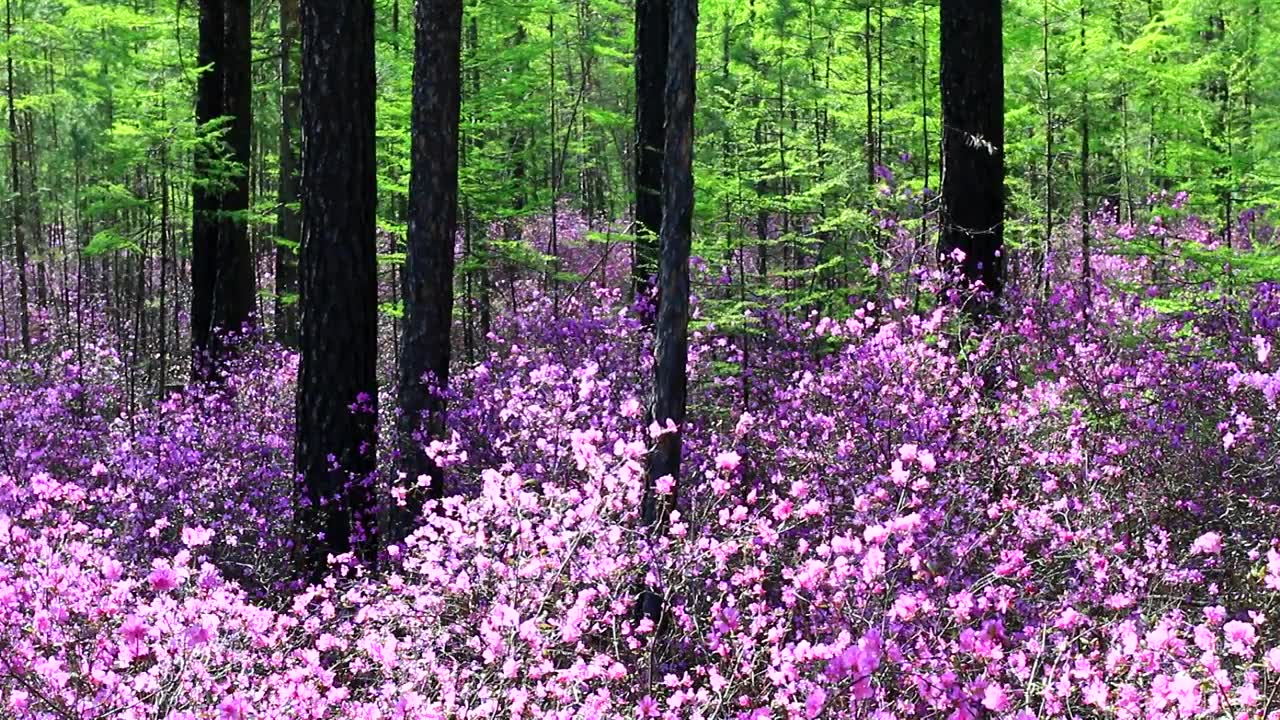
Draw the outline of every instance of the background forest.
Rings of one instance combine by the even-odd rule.
[[[1280,718],[1280,357],[1280,262],[1274,224],[1280,172],[1280,4],[1259,0],[4,0],[0,206],[0,720],[281,720],[931,718]]]

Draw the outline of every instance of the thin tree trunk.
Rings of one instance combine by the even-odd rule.
[[[870,193],[875,184],[876,146],[873,85],[873,63],[871,33],[871,6],[869,2],[865,9],[863,40],[864,48],[865,72],[865,125],[866,129],[865,146],[865,161],[868,192]]]
[[[161,160],[160,181],[161,203],[160,232],[160,280],[158,313],[159,317],[158,350],[158,396],[163,400],[167,384],[168,356],[166,321],[166,311],[170,257],[169,252],[170,232],[169,148],[167,142],[161,145]]]
[[[689,266],[694,195],[693,162],[697,0],[670,0],[669,67],[665,94],[666,102],[663,190],[663,213],[659,275],[659,298],[656,331],[653,419],[661,425],[673,422],[676,429],[660,436],[651,451],[641,519],[647,527],[662,527],[675,501],[680,475],[682,440],[686,414],[689,305]],[[656,590],[648,587],[641,598],[641,612],[647,617],[659,623],[663,604]],[[675,486],[669,494],[657,493],[657,480],[669,476]]]
[[[1037,270],[1043,283],[1044,293],[1047,297],[1051,280],[1046,266],[1052,249],[1054,221],[1053,168],[1053,139],[1054,127],[1052,81],[1049,46],[1050,35],[1049,14],[1050,9],[1049,0],[1044,0],[1042,38],[1043,80],[1045,87],[1045,197],[1044,220],[1044,242]]]
[[[549,145],[550,158],[548,180],[551,198],[550,211],[549,246],[548,251],[552,263],[548,285],[552,294],[553,304],[553,317],[558,319],[560,315],[559,277],[560,261],[558,238],[558,203],[560,172],[556,152],[557,126],[556,69],[554,12],[550,17],[548,27],[550,38],[549,95],[550,99],[548,111],[551,141]]]
[[[277,224],[277,242],[275,246],[275,290],[274,321],[277,341],[286,346],[296,346],[298,333],[297,292],[298,287],[297,251],[301,238],[301,221],[299,211],[299,184],[297,146],[301,110],[296,56],[300,30],[299,19],[299,0],[280,0],[280,39],[281,114]]]
[[[1080,154],[1081,198],[1081,238],[1082,284],[1087,315],[1092,293],[1091,248],[1092,233],[1091,222],[1090,163],[1090,149],[1089,84],[1086,78],[1082,89],[1081,104],[1081,145]],[[1086,42],[1086,8],[1084,0],[1080,2],[1080,42],[1082,57],[1087,53]]]
[[[26,193],[23,186],[20,170],[19,139],[15,94],[14,64],[12,46],[13,37],[12,0],[6,0],[6,36],[10,44],[6,57],[11,184],[10,191],[12,199],[10,204],[12,233],[15,250],[15,261],[18,278],[18,293],[20,338],[24,351],[29,351],[31,344],[30,319],[28,301],[27,247],[25,230],[23,226],[26,213],[25,202]]]
[[[457,224],[462,0],[420,0],[417,6],[412,126],[412,165],[410,183],[410,217],[404,277],[405,307],[399,390],[399,421],[400,467],[411,483],[425,475],[432,480],[425,493],[413,492],[402,527],[421,513],[423,498],[442,498],[444,487],[441,469],[425,455],[424,442],[444,434],[446,405],[443,393],[449,382],[453,296],[454,247]]]

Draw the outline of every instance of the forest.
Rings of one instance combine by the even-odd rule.
[[[0,720],[986,720],[1280,720],[1280,352],[1280,13],[1269,0],[0,0]]]

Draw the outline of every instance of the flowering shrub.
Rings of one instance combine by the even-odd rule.
[[[455,376],[450,439],[430,448],[448,474],[450,494],[372,569],[338,557],[326,582],[303,589],[290,577],[292,484],[288,467],[295,358],[268,346],[247,350],[229,370],[224,388],[189,388],[130,415],[120,389],[121,360],[104,348],[0,365],[0,717],[188,720],[513,718],[1280,718],[1280,680],[1277,404],[1280,400],[1280,290],[1265,284],[1185,312],[1159,314],[1145,303],[1146,291],[1065,282],[1044,303],[1017,301],[996,328],[976,331],[950,311],[891,300],[854,307],[847,317],[760,311],[761,335],[750,339],[703,324],[691,340],[691,406],[681,483],[659,477],[656,488],[678,498],[668,523],[648,532],[638,518],[647,446],[668,427],[645,418],[650,355],[639,321],[616,290],[589,285],[561,298],[563,317],[554,322],[519,314],[497,315],[487,353]],[[636,597],[646,585],[662,593],[667,616],[659,626],[636,615]],[[1147,269],[1115,259],[1112,279],[1142,277]]]

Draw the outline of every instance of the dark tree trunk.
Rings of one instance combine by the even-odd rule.
[[[29,350],[31,345],[30,320],[28,302],[29,297],[26,234],[23,226],[26,213],[26,197],[20,172],[19,137],[15,99],[15,86],[13,52],[11,47],[6,54],[7,76],[8,114],[11,181],[10,191],[12,199],[10,204],[12,233],[15,250],[15,261],[18,277],[18,299],[21,343],[24,350]],[[6,0],[6,38],[12,40],[13,31],[12,20],[12,1]]]
[[[1090,185],[1090,156],[1091,146],[1090,137],[1089,94],[1088,79],[1086,78],[1082,89],[1081,102],[1080,151],[1081,239],[1082,285],[1086,303],[1085,312],[1087,316],[1092,293],[1091,247],[1092,235],[1092,199]],[[1086,34],[1087,7],[1082,0],[1080,7],[1080,43],[1082,58],[1087,53]]]
[[[298,69],[296,54],[300,30],[299,21],[299,0],[280,0],[280,71],[282,87],[282,112],[281,117],[277,228],[278,239],[275,249],[276,298],[274,307],[276,340],[285,345],[294,347],[297,343],[297,249],[301,240],[301,218],[296,206],[299,200],[299,183],[297,147],[301,108],[300,103]]]
[[[193,365],[198,375],[202,368],[202,356],[209,348],[211,328],[213,324],[213,306],[220,195],[218,188],[211,183],[212,167],[217,154],[214,149],[218,143],[208,142],[197,149],[194,168],[196,182],[192,186],[193,223],[192,228],[192,303],[191,320],[194,357]],[[204,68],[197,81],[196,122],[202,131],[221,115],[223,104],[224,44],[224,0],[200,0],[197,64]]]
[[[1001,0],[943,0],[941,4],[941,73],[943,178],[942,187],[943,225],[939,247],[944,266],[950,266],[952,251],[961,250],[965,257],[959,265],[967,282],[981,281],[985,289],[998,298],[1003,288],[1005,263],[1003,256],[1004,172],[1004,104]],[[970,304],[971,311],[983,312],[981,306]]]
[[[211,141],[196,152],[195,167],[197,181],[193,186],[192,326],[193,366],[197,377],[208,377],[209,361],[222,352],[217,337],[220,331],[237,331],[250,319],[254,309],[254,279],[247,234],[249,140],[252,126],[251,105],[251,32],[248,0],[202,0],[200,8],[198,63],[210,67],[198,80],[196,114],[201,129],[221,116],[232,116],[224,137]],[[211,170],[217,158],[224,155],[242,167],[228,184],[213,184]]]
[[[767,180],[761,177],[755,184],[758,208],[754,222],[757,238],[757,247],[756,268],[762,284],[768,284],[768,253],[769,235],[768,231],[769,213],[765,203],[769,191]],[[754,139],[756,148],[764,148],[764,133],[762,121],[757,121],[754,130]]]
[[[670,419],[679,430],[660,436],[651,454],[642,511],[642,520],[646,526],[662,526],[675,499],[675,492],[661,497],[656,493],[656,480],[668,475],[678,483],[680,470],[683,426],[686,413],[691,231],[694,200],[693,157],[697,6],[697,0],[670,0],[669,67],[665,93],[667,110],[664,152],[663,195],[663,218],[660,237],[661,251],[658,279],[659,302],[656,323],[656,336],[653,419],[663,426]],[[649,589],[642,598],[642,613],[654,620],[661,615],[661,603],[657,594]]]
[[[226,138],[230,159],[237,167],[223,198],[223,214],[219,232],[214,303],[214,327],[237,332],[256,312],[256,279],[248,232],[248,213],[250,205],[251,138],[253,125],[252,110],[252,19],[249,0],[225,0],[226,68],[223,77],[225,106],[222,114],[230,117]]]
[[[651,278],[658,270],[658,236],[661,231],[663,211],[662,202],[665,106],[664,96],[668,62],[668,0],[636,0],[636,49],[635,72],[636,97],[635,178],[636,195],[635,214],[635,258],[633,268],[633,290],[636,295],[644,295],[652,287]]]
[[[161,145],[161,166],[159,179],[161,196],[160,237],[160,264],[158,322],[158,368],[157,397],[163,400],[167,392],[168,370],[168,338],[166,320],[167,289],[170,260],[169,250],[171,238],[170,216],[171,212],[170,201],[169,170],[169,148],[168,143]],[[63,252],[65,268],[65,226],[60,219],[59,226],[64,242]],[[64,286],[66,281],[64,269]]]
[[[868,192],[873,192],[876,183],[875,171],[877,152],[876,129],[874,112],[873,73],[871,15],[871,6],[869,3],[865,9],[863,41],[865,69],[865,163]]]
[[[490,265],[492,258],[488,233],[482,229],[478,243],[479,265],[478,271],[480,330],[479,346],[482,352],[488,347],[488,337],[492,329],[491,272]],[[478,97],[480,90],[480,74],[478,58],[479,49],[478,38],[478,23],[473,14],[468,25],[468,40],[470,47],[471,68],[469,73],[470,91],[474,97]],[[474,140],[478,146],[480,140]]]
[[[1234,220],[1232,206],[1231,168],[1230,107],[1231,95],[1230,80],[1227,70],[1214,69],[1205,83],[1205,95],[1215,108],[1208,130],[1207,144],[1215,158],[1213,170],[1213,184],[1222,217],[1223,236],[1228,247],[1232,246]],[[1209,17],[1208,28],[1201,34],[1207,45],[1206,52],[1211,53],[1220,52],[1214,46],[1223,42],[1226,37],[1226,23],[1224,14],[1220,8]]]
[[[444,493],[441,472],[423,452],[423,431],[436,438],[444,431],[445,402],[441,393],[448,385],[453,299],[454,246],[457,222],[462,0],[418,0],[416,18],[410,193],[411,202],[403,285],[405,306],[400,372],[399,415],[400,467],[411,483],[424,474],[432,478],[426,493],[413,493],[408,508],[410,522],[420,510],[423,497],[438,498]]]
[[[1044,0],[1042,22],[1042,43],[1043,81],[1045,89],[1045,193],[1043,243],[1037,263],[1038,287],[1042,287],[1045,298],[1052,283],[1045,265],[1052,249],[1054,222],[1054,197],[1053,188],[1054,148],[1053,144],[1054,126],[1052,79],[1050,60],[1050,11],[1049,0]]]
[[[371,525],[372,495],[364,482],[375,469],[377,313],[375,211],[376,207],[373,0],[305,0],[302,5],[302,213],[303,235],[300,257],[300,325],[295,464],[302,483],[299,516],[302,538],[301,571],[314,582],[326,572],[326,553],[337,554],[370,547],[360,542]]]

